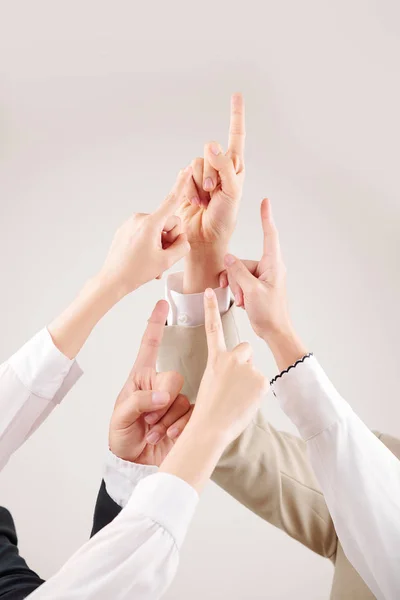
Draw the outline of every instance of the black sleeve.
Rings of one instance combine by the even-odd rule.
[[[94,512],[92,529],[90,538],[92,537],[104,527],[114,520],[115,517],[121,512],[122,508],[114,502],[107,492],[104,480],[103,480],[100,487]]]

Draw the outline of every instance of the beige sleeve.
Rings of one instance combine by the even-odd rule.
[[[237,440],[230,445],[223,455],[213,475],[213,480],[238,501],[265,520],[286,532],[290,536],[322,556],[334,558],[337,546],[337,536],[327,507],[308,458],[305,443],[297,436],[276,431],[259,412],[254,421]],[[195,401],[207,359],[207,347],[204,326],[190,327],[172,326],[166,328],[159,356],[159,371],[174,370],[181,373],[185,380],[184,393],[188,395],[191,402]],[[222,318],[227,348],[234,348],[240,341],[232,307]]]

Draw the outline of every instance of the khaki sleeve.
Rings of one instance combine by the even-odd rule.
[[[337,536],[327,507],[308,458],[305,442],[296,436],[276,431],[259,412],[254,420],[241,436],[230,445],[223,455],[213,475],[213,480],[233,497],[256,514],[322,556],[334,558],[337,547]],[[204,326],[190,327],[172,326],[166,328],[159,354],[159,371],[174,370],[180,372],[185,379],[184,392],[193,404],[196,398],[207,360],[207,347]],[[233,306],[222,318],[227,347],[232,350],[240,341],[234,317],[235,310]]]

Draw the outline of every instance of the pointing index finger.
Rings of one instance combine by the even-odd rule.
[[[158,349],[161,343],[168,314],[168,303],[164,300],[160,300],[156,305],[151,315],[142,339],[139,351],[135,362],[134,369],[137,370],[144,368],[156,368]]]
[[[231,111],[229,136],[228,151],[233,158],[236,158],[239,164],[235,165],[238,172],[243,167],[244,159],[245,137],[246,134],[245,129],[245,109],[243,97],[240,93],[234,93],[231,98]]]
[[[209,357],[213,360],[219,352],[226,350],[226,346],[217,299],[215,293],[212,289],[208,288],[205,292],[204,297],[205,321],[205,325]]]

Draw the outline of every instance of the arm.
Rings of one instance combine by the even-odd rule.
[[[312,464],[323,491],[345,554],[373,592],[377,598],[394,599],[400,597],[400,551],[400,462],[395,456],[366,426],[339,395],[314,357],[310,356],[277,379],[273,385],[274,392],[286,413],[296,425],[307,445]]]
[[[325,557],[334,557],[337,545],[337,536],[325,501],[309,460],[305,442],[296,436],[275,430],[259,411],[246,429],[223,453],[212,475],[212,479],[233,497],[262,518],[280,529],[312,550]],[[186,326],[173,325],[166,328],[159,352],[159,370],[173,370],[181,373],[185,380],[183,391],[191,402],[195,402],[207,361],[207,345],[204,325]],[[232,349],[240,342],[239,334],[235,320],[236,308],[232,307],[221,317],[227,349]],[[173,309],[177,321],[182,304],[190,322],[205,318],[196,310],[197,302],[192,312],[189,300],[183,300],[177,293]],[[172,279],[175,284],[178,274]]]
[[[240,304],[246,309],[255,332],[266,341],[273,353],[281,374],[271,382],[274,392],[286,413],[297,426],[306,443],[313,467],[324,495],[340,541],[347,557],[378,599],[396,599],[400,594],[399,548],[400,541],[400,462],[354,413],[337,392],[314,357],[310,355],[295,333],[288,316],[285,285],[285,271],[280,251],[278,234],[272,218],[269,202],[264,200],[261,212],[264,235],[264,255],[259,263],[244,263],[232,256],[227,256],[225,260],[229,282],[240,296]]]
[[[37,335],[0,367],[0,468],[4,467],[13,452],[17,450],[41,424],[79,378],[81,372],[74,359],[97,323],[120,299],[148,281],[156,277],[186,254],[189,249],[186,235],[180,233],[180,221],[172,215],[181,201],[181,197],[191,175],[190,169],[180,173],[174,188],[167,198],[152,215],[134,215],[120,229],[115,236],[108,256],[99,274],[90,280],[68,309]]]
[[[198,500],[198,493],[202,490],[226,444],[233,440],[248,423],[261,400],[267,382],[249,363],[252,349],[246,344],[239,345],[233,352],[226,351],[215,297],[210,289],[206,319],[208,323],[209,362],[202,382],[198,403],[191,419],[161,464],[160,471],[143,479],[135,488],[126,506],[114,520],[98,533],[69,560],[59,573],[32,594],[32,599],[49,598],[63,599],[81,597],[87,600],[113,598],[123,600],[136,596],[143,600],[156,600],[165,592],[177,569],[179,550]],[[134,401],[129,403],[138,420],[152,412],[143,401],[144,395],[135,390]],[[116,407],[124,407],[126,398],[121,398]],[[247,393],[245,402],[241,402],[245,389]],[[142,440],[136,439],[135,447],[139,447]],[[117,436],[123,447],[123,436]],[[153,394],[146,393],[146,402]],[[149,353],[143,352],[147,361]],[[208,442],[199,444],[199,439]]]

